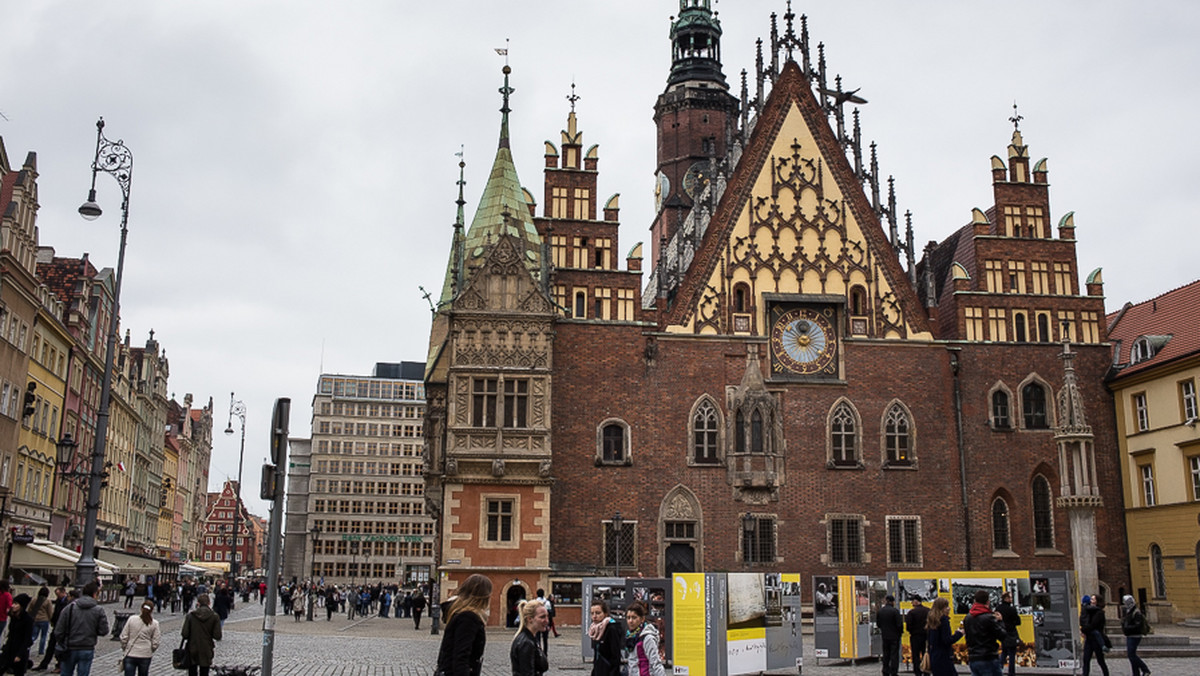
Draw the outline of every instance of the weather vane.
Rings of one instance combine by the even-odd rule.
[[[508,50],[509,40],[507,37],[505,43],[505,48],[494,48],[497,54],[505,57],[505,65],[508,66]]]
[[[571,103],[571,112],[575,112],[575,105],[577,101],[581,99],[581,97],[577,95],[575,91],[576,85],[574,81],[572,81],[571,86],[571,94],[565,98]]]
[[[1013,107],[1014,115],[1008,119],[1014,126],[1014,131],[1019,131],[1019,125],[1020,121],[1024,119],[1017,111],[1018,107],[1016,101],[1014,101]]]

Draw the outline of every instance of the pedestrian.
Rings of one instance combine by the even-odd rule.
[[[419,587],[413,594],[412,603],[412,616],[414,620],[414,629],[420,630],[420,622],[422,614],[427,604],[425,596]]]
[[[214,601],[211,609],[216,613],[222,626],[235,606],[235,599],[233,591],[228,585],[222,585],[217,588]]]
[[[96,643],[98,638],[108,633],[109,627],[105,612],[98,604],[95,597],[99,590],[99,584],[94,580],[84,585],[80,598],[64,609],[54,629],[58,650],[65,650],[66,654],[61,666],[60,676],[89,676],[93,660]]]
[[[297,586],[293,599],[292,606],[292,613],[294,616],[296,622],[300,622],[305,610],[306,597],[307,595],[304,590]]]
[[[1147,665],[1137,654],[1138,647],[1144,635],[1148,633],[1149,627],[1144,614],[1137,606],[1133,597],[1126,594],[1123,598],[1123,606],[1124,610],[1121,623],[1122,631],[1126,638],[1126,654],[1130,664],[1132,676],[1148,676],[1150,671]]]
[[[922,676],[921,661],[926,652],[928,635],[926,627],[929,613],[929,608],[923,605],[921,596],[914,596],[911,601],[912,607],[905,617],[905,626],[909,634],[910,652],[914,676]]]
[[[548,649],[549,627],[550,621],[548,618],[546,627],[540,632],[535,635],[544,653],[548,654]],[[544,589],[538,588],[536,591],[536,600],[542,604],[547,609],[547,617],[549,618],[552,606],[550,602],[546,599]]]
[[[171,584],[172,589],[171,602],[171,613],[174,614],[178,612],[180,606],[181,600],[182,585],[177,582]]]
[[[607,603],[603,600],[595,600],[590,607],[591,624],[587,630],[593,650],[593,665],[590,676],[621,676],[621,656],[623,645],[622,631],[620,626],[611,616]]]
[[[382,618],[388,618],[392,599],[390,592],[385,589],[381,591],[379,598],[380,609],[379,616]]]
[[[208,676],[215,652],[215,642],[222,639],[222,628],[220,618],[210,607],[211,600],[207,594],[199,594],[196,599],[197,608],[186,616],[181,631],[190,660],[188,676]]]
[[[518,605],[519,626],[510,647],[510,659],[513,676],[540,676],[548,670],[548,661],[539,644],[538,634],[545,631],[548,624],[548,614],[542,602],[536,599],[529,601],[520,601]]]
[[[32,643],[33,631],[33,619],[26,609],[30,606],[31,600],[28,595],[22,593],[15,598],[9,612],[8,631],[7,638],[0,653],[0,675],[10,672],[16,676],[24,676],[30,665],[30,659],[29,648]]]
[[[401,605],[403,612],[403,617],[407,618],[411,617],[412,597],[412,592],[406,592]]]
[[[13,597],[11,593],[11,584],[6,578],[0,581],[0,635],[4,630],[9,617],[9,612],[13,603]]]
[[[154,605],[148,601],[143,601],[140,608],[140,615],[130,617],[122,629],[120,636],[121,645],[124,652],[122,663],[125,676],[148,676],[152,655],[159,647],[161,639],[161,629],[158,621],[153,617]]]
[[[996,609],[1002,619],[1006,635],[1002,644],[1001,671],[1007,664],[1008,676],[1015,676],[1016,657],[1019,644],[1018,627],[1021,623],[1021,618],[1012,603],[1012,593],[1006,590],[1001,597],[1001,602]]]
[[[1006,636],[1000,615],[989,607],[990,596],[988,591],[980,589],[976,592],[968,614],[964,621],[969,664],[971,676],[1002,676],[999,658],[999,647]]]
[[[643,601],[635,601],[626,609],[626,621],[628,628],[625,638],[624,652],[624,660],[629,673],[644,676],[665,676],[665,670],[659,654],[659,633],[652,623],[646,622],[647,607]]]
[[[258,599],[261,605],[263,606],[267,590],[267,585],[264,579],[259,584],[257,588],[258,592]]]
[[[181,590],[182,612],[186,614],[191,611],[195,596],[195,585],[190,581],[186,582]]]
[[[136,593],[136,583],[132,578],[126,582],[124,589],[125,604],[124,608],[129,609],[133,607],[133,600]]]
[[[1083,595],[1079,622],[1079,626],[1084,640],[1082,674],[1086,676],[1090,675],[1091,659],[1094,655],[1104,676],[1109,676],[1109,671],[1107,667],[1104,655],[1108,646],[1105,630],[1105,616],[1102,606],[1098,605],[1096,596]]]
[[[939,597],[933,600],[926,624],[928,654],[930,659],[929,672],[932,676],[957,676],[955,665],[953,644],[963,637],[963,625],[961,621],[957,631],[952,634],[950,630],[949,607],[949,601],[943,597]]]
[[[551,595],[547,595],[546,600],[549,619],[549,629],[553,636],[557,638],[560,635],[556,628],[555,623],[556,610],[555,608],[556,602],[552,594]]]
[[[884,599],[884,603],[878,610],[876,616],[876,623],[879,630],[882,643],[882,654],[880,659],[882,676],[898,676],[900,657],[900,646],[904,628],[903,619],[899,611],[895,606],[895,597],[889,594]]]
[[[482,662],[486,641],[486,623],[489,615],[492,587],[491,579],[479,574],[473,574],[464,581],[450,607],[438,655],[436,674],[447,676],[479,676],[482,669]]]
[[[327,621],[331,621],[333,615],[338,605],[338,592],[336,586],[331,585],[326,591],[326,598],[325,607],[327,615]]]
[[[68,605],[70,599],[65,587],[60,586],[55,589],[56,599],[53,603],[52,613],[50,621],[51,627],[57,626],[63,609]],[[46,671],[50,661],[54,656],[56,651],[57,640],[52,630],[49,636],[48,645],[40,662],[32,671]],[[56,663],[56,672],[59,670]]]
[[[31,604],[27,611],[33,622],[33,636],[32,641],[39,642],[38,655],[44,654],[50,627],[50,620],[52,616],[53,604],[49,600],[49,587],[43,586],[38,590],[37,597]]]

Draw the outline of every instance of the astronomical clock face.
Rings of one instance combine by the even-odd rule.
[[[773,372],[783,374],[812,375],[837,375],[837,338],[834,327],[835,314],[833,309],[794,308],[778,312],[771,326],[770,341]]]
[[[685,174],[682,180],[684,191],[693,199],[697,199],[710,181],[709,173],[711,172],[709,162],[704,160],[694,163]]]

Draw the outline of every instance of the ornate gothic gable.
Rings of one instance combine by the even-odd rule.
[[[473,272],[465,289],[453,303],[453,312],[498,312],[543,315],[552,315],[553,306],[550,301],[542,292],[527,266],[527,253],[515,236],[503,235],[488,251],[479,268]]]
[[[764,293],[842,296],[860,319],[851,333],[878,338],[931,338],[925,315],[865,195],[797,64],[787,63],[754,128],[754,134],[716,210],[711,225],[667,315],[668,330],[699,333],[766,333]]]

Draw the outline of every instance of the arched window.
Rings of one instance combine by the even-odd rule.
[[[751,420],[750,453],[764,453],[763,440],[763,420],[761,412],[756,409],[752,412]]]
[[[706,399],[695,408],[692,418],[692,456],[693,462],[703,464],[713,464],[719,462],[718,450],[720,421],[718,411],[710,400]]]
[[[745,284],[740,283],[735,285],[733,292],[733,312],[743,313],[749,311],[748,294],[748,290]]]
[[[1048,342],[1051,340],[1049,324],[1049,314],[1039,313],[1037,316],[1038,338],[1039,342]]]
[[[843,402],[836,406],[830,418],[830,445],[831,453],[830,462],[836,466],[855,466],[859,463],[858,440],[856,417],[852,409],[847,403]]]
[[[1054,549],[1054,529],[1050,485],[1048,480],[1043,475],[1039,475],[1034,478],[1032,485],[1034,533],[1035,537],[1035,548],[1040,549]]]
[[[1014,313],[1014,334],[1016,342],[1027,342],[1027,334],[1026,317],[1024,313]]]
[[[1167,595],[1164,564],[1162,551],[1158,544],[1152,544],[1150,553],[1152,584],[1155,598],[1161,599],[1165,599]]]
[[[746,453],[746,445],[745,422],[743,413],[739,409],[735,416],[735,453]]]
[[[866,299],[866,294],[864,289],[860,286],[853,286],[850,292],[850,314],[856,316],[863,316],[867,314]]]
[[[1135,364],[1150,359],[1154,354],[1154,350],[1152,344],[1145,336],[1137,338],[1134,343],[1131,350],[1131,363]]]
[[[1005,550],[1011,550],[1011,538],[1010,533],[1009,510],[1006,501],[1002,498],[997,498],[993,501],[992,508],[993,549],[998,551]]]
[[[631,463],[629,426],[623,421],[618,419],[610,419],[602,422],[597,429],[597,444],[596,465],[625,465]]]
[[[885,447],[885,456],[887,464],[895,464],[906,465],[912,462],[911,452],[912,446],[911,421],[907,412],[898,402],[890,408],[885,417],[884,425]]]
[[[586,292],[580,291],[575,293],[575,301],[574,318],[586,318],[587,315],[586,310]]]
[[[1047,410],[1047,398],[1045,389],[1039,383],[1028,383],[1021,390],[1024,424],[1025,429],[1049,429]]]
[[[997,429],[1007,429],[1011,428],[1009,394],[1003,390],[995,390],[992,395],[992,419],[993,427]]]

